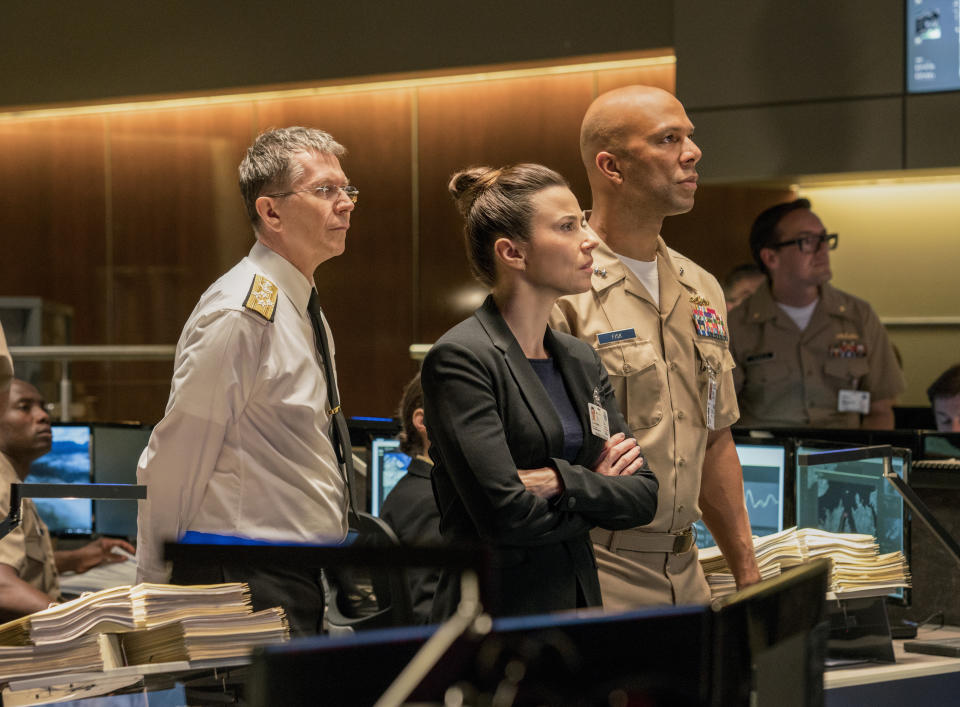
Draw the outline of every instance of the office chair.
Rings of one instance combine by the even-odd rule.
[[[405,570],[371,566],[367,567],[331,568],[323,572],[328,586],[326,616],[330,635],[340,635],[368,629],[408,625],[414,623],[410,591]],[[400,545],[399,540],[388,524],[381,519],[364,512],[360,512],[350,518],[351,529],[358,533],[353,545],[362,545],[388,547]],[[357,573],[368,576],[371,591],[367,593],[353,580]]]

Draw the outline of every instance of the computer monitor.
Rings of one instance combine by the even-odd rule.
[[[91,482],[92,462],[91,429],[88,424],[52,424],[52,442],[51,451],[33,462],[25,483],[87,484]],[[33,501],[40,516],[52,534],[57,536],[90,535],[94,530],[92,501],[88,499],[54,499],[38,498]]]
[[[805,455],[826,451],[822,443],[799,441],[796,451],[797,464],[796,477],[796,518],[798,527],[817,528],[831,532],[868,534],[876,537],[880,554],[902,551],[909,560],[909,525],[903,498],[883,477],[883,459],[879,457],[832,463],[816,463],[815,457],[804,462]],[[894,455],[891,461],[893,470],[901,479],[908,480],[911,457],[909,450],[894,448]],[[890,595],[904,601],[909,597],[904,589]]]
[[[960,459],[960,433],[951,432],[922,431],[921,436],[921,454],[920,459],[925,460],[952,459]]]
[[[830,563],[822,558],[786,570],[779,575],[712,602],[716,613],[715,630],[714,672],[718,679],[715,693],[719,704],[750,704],[807,707],[824,704],[823,691],[824,660],[826,656],[828,632],[825,596],[829,581]]]
[[[854,428],[815,428],[793,427],[788,428],[766,427],[734,427],[733,432],[737,438],[748,435],[752,438],[780,440],[787,439],[818,441],[846,446],[863,446],[886,445],[908,449],[915,460],[920,453],[922,431],[913,429],[878,430]]]
[[[145,425],[96,423],[93,427],[93,483],[135,484],[138,460],[149,440],[152,427]],[[137,518],[138,502],[134,500],[95,500],[94,505],[94,524],[96,532],[102,535],[135,539],[137,535]]]
[[[736,450],[742,467],[745,499],[753,536],[764,536],[784,530],[786,519],[792,519],[792,496],[789,484],[791,445],[790,440],[761,440],[737,439]],[[697,532],[697,546],[702,549],[717,544],[701,519],[695,524]]]
[[[371,441],[368,465],[368,487],[370,491],[370,514],[379,517],[381,508],[384,500],[396,484],[405,474],[411,460],[409,456],[399,450],[400,442],[393,438],[376,438]]]

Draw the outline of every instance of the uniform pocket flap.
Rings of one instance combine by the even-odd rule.
[[[826,361],[824,365],[824,369],[825,373],[836,378],[849,380],[854,379],[858,379],[868,373],[869,369],[869,365],[867,359],[862,357],[856,358],[831,358]]]
[[[596,350],[608,373],[615,375],[629,375],[643,371],[655,364],[659,357],[651,342],[647,340],[633,340],[624,342],[616,342],[600,346]]]

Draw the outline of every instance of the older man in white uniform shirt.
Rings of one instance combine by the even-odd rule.
[[[314,289],[313,272],[320,263],[342,253],[357,194],[344,175],[338,159],[346,150],[323,131],[291,127],[265,133],[256,139],[240,166],[240,185],[257,240],[248,256],[215,282],[203,295],[185,325],[178,344],[170,396],[164,417],[155,429],[139,462],[138,481],[148,486],[148,498],[141,505],[138,521],[138,581],[167,581],[168,569],[162,558],[163,542],[180,538],[188,531],[278,542],[335,542],[345,538],[348,490],[331,437],[332,419],[328,404],[328,382],[307,307]],[[174,583],[249,582],[255,609],[283,605],[295,635],[318,632],[323,610],[322,586],[314,571],[227,565],[199,567],[178,562],[173,568]]]

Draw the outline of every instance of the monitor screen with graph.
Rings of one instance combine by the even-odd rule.
[[[745,499],[753,535],[763,536],[784,530],[784,519],[790,515],[789,492],[787,480],[791,446],[788,440],[737,440],[736,449],[742,467]],[[701,520],[695,524],[697,535],[697,546],[703,548],[717,544]]]

